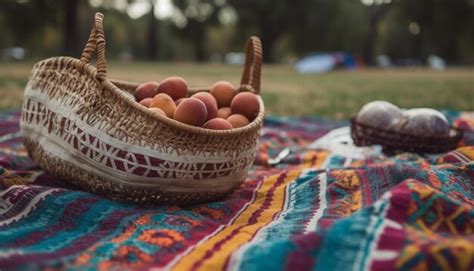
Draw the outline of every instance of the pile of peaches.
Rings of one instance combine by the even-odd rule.
[[[238,92],[237,88],[227,81],[221,81],[217,82],[211,87],[210,92],[200,92],[188,97],[188,86],[186,82],[183,78],[174,76],[166,78],[159,83],[152,81],[144,83],[138,86],[134,93],[136,101],[150,110],[167,117],[189,125],[201,127],[214,130],[224,130],[242,127],[248,124],[257,117],[260,108],[259,101],[256,95],[250,92]]]

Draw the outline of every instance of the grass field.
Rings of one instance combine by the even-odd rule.
[[[356,113],[362,105],[373,100],[386,100],[405,108],[420,107],[429,107],[441,109],[474,110],[474,68],[468,69],[452,69],[441,72],[419,69],[372,70],[368,69],[353,71],[337,71],[320,75],[305,75],[297,74],[290,66],[277,65],[263,67],[262,94],[266,105],[267,113],[281,115],[316,115],[332,117],[337,119],[346,118]],[[188,81],[189,85],[194,87],[207,86],[218,80],[227,80],[236,84],[240,81],[241,67],[212,64],[203,65],[182,63],[137,63],[127,64],[112,62],[109,66],[109,77],[119,79],[140,82],[151,80],[158,81],[167,76],[176,75],[182,76]],[[20,107],[22,100],[22,93],[33,63],[14,63],[10,64],[2,63],[0,67],[0,109]]]

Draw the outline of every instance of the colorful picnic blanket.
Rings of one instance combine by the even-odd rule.
[[[455,125],[465,130],[465,136],[458,149],[447,154],[428,156],[410,153],[386,154],[379,152],[336,151],[322,147],[308,148],[309,144],[336,128],[344,126],[349,122],[310,118],[270,117],[266,120],[257,158],[246,182],[236,191],[221,201],[184,207],[170,206],[147,208],[112,201],[96,195],[83,192],[56,179],[44,172],[29,159],[21,143],[18,124],[20,112],[0,112],[0,270],[18,269],[143,270],[153,269],[190,270],[371,270],[474,270],[474,113],[446,112]],[[289,155],[275,162],[274,158],[286,148],[291,151]]]

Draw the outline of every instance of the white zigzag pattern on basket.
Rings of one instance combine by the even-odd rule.
[[[25,94],[25,100],[38,103],[40,107],[45,105],[49,110],[59,115],[64,116],[73,121],[73,123],[90,134],[96,135],[105,141],[110,143],[120,149],[126,149],[132,152],[145,153],[153,157],[157,157],[164,160],[179,162],[192,160],[204,162],[209,162],[220,163],[224,161],[237,160],[249,156],[254,156],[256,152],[256,146],[252,144],[248,146],[247,150],[236,153],[233,150],[219,153],[202,150],[192,153],[185,153],[174,149],[165,142],[161,144],[156,143],[133,144],[130,136],[120,140],[107,134],[104,130],[111,131],[114,135],[115,129],[120,130],[120,128],[112,127],[105,127],[105,121],[91,123],[83,121],[90,118],[91,113],[81,119],[75,112],[80,110],[75,103],[64,103],[70,98],[69,93],[59,101],[50,97],[40,89],[33,89],[28,84]],[[42,117],[47,122],[47,118]],[[48,124],[45,121],[44,125]]]
[[[246,155],[243,155],[236,160],[220,162],[200,161],[191,157],[177,161],[164,160],[142,153],[137,153],[126,151],[119,147],[114,146],[101,140],[98,136],[93,136],[77,126],[72,120],[54,112],[40,102],[29,99],[28,95],[24,95],[27,100],[23,109],[22,124],[34,130],[44,130],[39,134],[47,134],[55,137],[66,143],[86,157],[96,162],[116,170],[139,176],[178,179],[205,179],[222,177],[246,170],[247,165],[251,164],[253,157],[253,151]]]

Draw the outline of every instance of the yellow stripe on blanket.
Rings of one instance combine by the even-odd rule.
[[[321,167],[329,156],[329,152],[324,150],[320,150],[314,151],[316,150],[310,150],[305,153],[303,157],[302,166],[301,164],[300,168],[307,168],[305,169],[313,168],[320,169]]]
[[[242,245],[251,240],[257,231],[269,223],[274,219],[275,215],[282,211],[285,201],[285,192],[286,186],[297,178],[300,174],[302,170],[293,170],[288,172],[268,177],[264,180],[262,185],[258,190],[256,196],[255,201],[249,205],[247,209],[243,211],[233,224],[228,226],[205,242],[199,245],[189,254],[183,257],[173,268],[173,270],[222,270],[232,252]]]
[[[467,147],[462,147],[457,149],[456,151],[462,154],[467,158],[472,161],[473,159],[474,161],[474,147],[472,146],[465,146]]]

